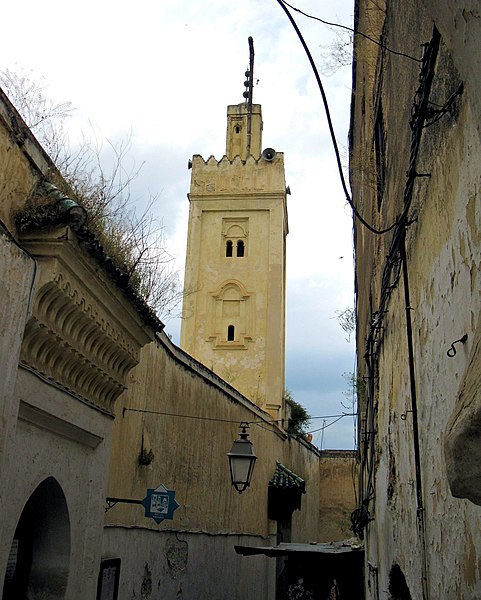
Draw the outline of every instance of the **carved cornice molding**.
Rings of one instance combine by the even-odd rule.
[[[141,347],[153,339],[153,331],[143,323],[142,319],[116,286],[77,242],[76,236],[69,227],[62,226],[47,230],[25,233],[20,242],[36,259],[39,269],[31,316],[26,325],[20,361],[79,396],[110,409],[113,403],[126,387],[129,372],[138,362]]]

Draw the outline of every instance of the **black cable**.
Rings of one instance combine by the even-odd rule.
[[[307,45],[294,19],[286,7],[284,0],[277,0],[289,19],[296,32],[309,60],[321,93],[322,97],[331,138],[335,154],[342,187],[347,201],[358,220],[369,230],[373,233],[379,235],[384,234],[392,230],[398,224],[397,219],[392,225],[385,229],[379,230],[370,225],[360,214],[351,199],[343,173],[341,160],[337,142],[331,118],[327,99],[324,88],[314,61]]]
[[[206,417],[160,411],[136,408],[124,407],[123,410],[123,417],[127,411],[132,412],[137,412],[147,414],[153,414],[157,415],[191,419],[218,422],[239,424],[240,422],[249,424],[272,423],[280,423],[284,421],[293,421],[300,420],[295,418],[285,419],[260,420],[248,421],[238,419],[234,420],[223,419],[212,417]],[[341,413],[343,414],[327,415],[309,417],[309,421],[316,419],[339,418],[347,416],[353,416],[355,413]]]
[[[306,433],[310,434],[325,430],[327,428],[336,423],[341,419],[346,416],[351,416],[347,414],[343,414],[338,417],[338,418],[331,422],[325,425],[324,425],[320,428],[308,432]]]
[[[341,28],[351,32],[355,34],[365,38],[392,54],[400,56],[405,57],[416,62],[421,63],[423,59],[418,59],[412,56],[402,52],[396,51],[390,48],[384,44],[378,41],[366,34],[356,29],[352,28],[348,26],[337,23],[329,22],[318,17],[309,14],[293,6],[284,0],[282,1],[293,10],[301,14],[306,17],[311,19],[316,20],[328,26]]]
[[[127,411],[132,412],[137,412],[145,414],[152,414],[166,416],[182,418],[188,418],[198,420],[211,421],[229,423],[239,423],[239,420],[231,420],[215,418],[198,416],[173,413],[143,409],[139,409],[124,407],[123,412],[123,417]],[[241,422],[246,422],[245,420]]]
[[[430,111],[429,107],[427,110],[428,114],[427,117],[429,118],[431,113],[433,114],[431,121],[425,123],[422,127],[426,128],[432,125],[441,119],[445,114],[449,112],[449,109],[457,97],[463,93],[464,87],[463,83],[461,83],[452,95],[448,99],[445,104],[441,106],[436,110]],[[433,104],[431,101],[429,104]]]

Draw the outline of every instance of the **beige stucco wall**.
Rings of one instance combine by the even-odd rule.
[[[398,563],[404,573],[412,598],[475,598],[481,595],[481,576],[477,567],[481,553],[479,530],[481,508],[466,499],[454,497],[446,466],[450,460],[445,443],[455,413],[459,412],[458,399],[466,369],[480,369],[469,362],[478,340],[480,302],[481,214],[479,207],[479,157],[481,149],[478,129],[481,105],[470,75],[479,57],[479,26],[474,22],[471,3],[387,2],[386,22],[382,13],[377,33],[383,28],[389,47],[420,57],[420,44],[431,39],[433,21],[440,17],[440,31],[445,34],[438,57],[431,98],[435,105],[443,105],[464,78],[465,90],[449,115],[424,130],[417,171],[431,176],[416,180],[411,215],[416,217],[406,235],[419,428],[421,489],[425,526],[424,541],[418,526],[413,430],[403,280],[392,291],[387,312],[383,318],[375,400],[376,418],[374,425],[375,444],[374,493],[369,509],[372,520],[366,528],[367,596],[376,599],[375,590],[388,590],[391,566]],[[400,211],[409,160],[409,124],[420,66],[408,59],[385,54],[373,45],[358,39],[356,53],[355,100],[352,125],[351,178],[355,203],[376,227],[389,226]],[[356,268],[358,287],[358,347],[362,348],[379,295],[382,271],[391,236],[376,236],[356,224]],[[380,212],[377,208],[373,159],[374,108],[380,89],[385,122],[386,154],[386,191]],[[370,2],[357,2],[360,12],[359,28],[367,27]],[[473,57],[459,50],[459,28],[470,41]],[[451,343],[468,334],[466,344],[457,344],[455,357],[446,356]],[[365,427],[361,445],[373,432]],[[360,352],[360,375],[364,375],[363,356]],[[423,593],[423,559],[425,563],[426,586]],[[365,406],[361,395],[361,416]]]
[[[0,163],[0,219],[3,226],[0,235],[0,279],[7,284],[3,286],[0,314],[0,355],[2,359],[3,372],[0,378],[0,413],[1,417],[0,438],[0,476],[8,468],[10,456],[7,450],[13,434],[18,406],[12,399],[20,351],[21,337],[26,320],[34,284],[35,270],[34,262],[13,240],[10,233],[13,229],[13,214],[17,207],[22,206],[37,181],[38,177],[14,140],[9,127],[10,115],[9,107],[0,102],[0,155],[2,159]],[[0,485],[0,509],[6,488]]]
[[[0,438],[0,478],[4,482],[11,469],[15,469],[15,455],[11,450],[14,443],[19,401],[15,396],[14,392],[21,344],[21,333],[24,329],[30,293],[30,288],[33,284],[34,266],[33,262],[3,233],[0,237],[0,273],[4,282],[10,282],[4,287],[5,301],[0,311],[0,355],[2,362],[2,376],[0,380],[0,407],[1,415]],[[11,536],[0,535],[0,573],[5,571],[5,563],[11,543]],[[0,509],[2,515],[6,513],[6,504],[9,500],[9,493],[7,485],[0,485]],[[3,518],[0,522],[0,527],[6,523]]]
[[[321,452],[319,464],[320,481],[319,486],[319,508],[320,512],[319,533],[319,541],[326,542],[345,540],[353,537],[350,516],[356,505],[355,488],[357,481],[357,460],[356,453],[352,451],[336,450],[327,450]]]
[[[107,512],[104,548],[104,557],[122,557],[121,598],[127,598],[133,587],[138,594],[144,574],[144,566],[147,562],[154,581],[160,581],[160,589],[170,590],[182,588],[185,594],[202,598],[208,588],[214,598],[221,598],[235,590],[238,597],[274,597],[275,561],[259,557],[244,558],[235,553],[234,544],[276,545],[276,522],[267,519],[268,484],[279,460],[306,480],[307,493],[302,497],[302,510],[293,514],[293,541],[315,541],[318,529],[318,453],[308,444],[291,439],[270,423],[270,417],[176,347],[162,334],[158,340],[143,349],[140,364],[132,372],[131,388],[119,399],[114,430],[109,496],[142,499],[148,488],[155,488],[161,483],[173,490],[180,505],[171,521],[164,521],[158,525],[151,519],[145,518],[142,507],[120,503]],[[258,458],[251,487],[240,496],[231,485],[227,457],[233,442],[238,436],[240,421],[258,421],[259,425],[251,424],[249,434]],[[175,573],[166,568],[173,544],[182,546],[181,553],[188,552],[188,558]],[[152,452],[153,460],[148,466],[139,466],[138,459],[142,444],[147,452]],[[252,568],[258,576],[255,582],[245,583],[244,574]],[[132,548],[127,541],[126,530],[136,529]],[[199,592],[198,572],[203,572],[203,592]],[[126,407],[152,412],[122,411]],[[116,544],[119,539],[126,540],[122,548]],[[146,550],[133,552],[137,544]],[[246,584],[250,592],[242,591]],[[166,413],[188,417],[170,416]],[[161,558],[152,560],[154,554]],[[225,572],[232,576],[220,576]]]
[[[58,177],[59,173],[55,165],[37,141],[7,97],[2,89],[0,89],[0,154],[2,158],[0,173],[0,219],[11,233],[15,231],[14,218],[17,211],[21,209],[41,178],[51,176]]]

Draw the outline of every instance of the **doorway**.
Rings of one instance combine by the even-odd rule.
[[[37,599],[48,600],[60,600],[65,598],[68,578],[70,557],[70,524],[66,500],[60,485],[53,477],[48,477],[36,488],[25,505],[17,525],[12,541],[10,553],[5,574],[2,600],[33,600]]]

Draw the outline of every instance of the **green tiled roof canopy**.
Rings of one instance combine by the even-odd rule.
[[[305,494],[305,481],[300,477],[281,463],[276,460],[276,469],[273,476],[269,482],[269,487],[272,487],[280,489],[299,489],[297,490]]]

